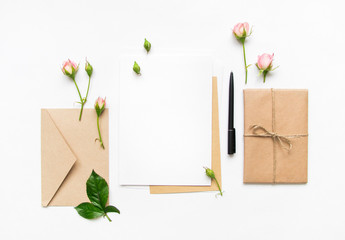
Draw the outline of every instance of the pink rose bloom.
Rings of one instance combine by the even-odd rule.
[[[242,23],[239,23],[235,25],[233,29],[233,33],[237,39],[241,39],[245,38],[250,35],[250,33],[249,24],[246,22]]]
[[[274,54],[270,55],[265,53],[260,56],[258,56],[258,60],[256,64],[256,65],[259,70],[259,75],[263,74],[263,82],[265,83],[267,73],[274,70],[279,67],[279,66],[273,69],[273,60]]]
[[[268,71],[272,68],[272,64],[274,55],[274,52],[272,55],[265,53],[260,56],[258,56],[257,67],[260,69],[258,70]]]
[[[72,78],[74,78],[75,75],[78,70],[78,65],[70,60],[69,58],[68,61],[64,62],[62,69],[63,74]]]

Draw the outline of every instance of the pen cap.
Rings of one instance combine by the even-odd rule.
[[[236,138],[235,129],[233,128],[234,129],[229,129],[228,132],[228,154],[232,154],[236,153]]]

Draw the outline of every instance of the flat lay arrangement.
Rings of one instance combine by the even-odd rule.
[[[218,92],[218,74],[213,71],[213,64],[211,56],[198,54],[168,55],[163,52],[150,53],[152,44],[145,37],[143,46],[147,54],[125,55],[121,57],[119,69],[119,96],[117,149],[119,186],[150,186],[150,194],[157,194],[217,191],[216,196],[223,196],[221,168]],[[84,109],[90,89],[91,76],[96,69],[86,59],[85,70],[89,78],[86,94],[83,98],[76,80],[79,65],[69,59],[62,66],[62,73],[72,80],[77,89],[80,100],[81,108],[77,119],[77,109],[41,109],[41,129],[42,206],[74,206],[79,215],[87,219],[105,217],[110,221],[109,213],[121,213],[115,206],[108,205],[109,187],[109,151],[115,143],[109,144],[109,116],[105,98],[98,97],[94,105],[94,109]],[[240,91],[235,91],[235,73],[231,72],[228,76],[229,81],[227,149],[229,155],[234,155],[238,151],[244,149],[244,164],[243,183],[307,183],[308,141],[308,90],[298,89],[243,89],[244,111],[244,136],[236,135],[235,127],[242,123],[234,123],[235,96]],[[248,23],[237,23],[232,31],[234,36],[242,44],[245,69],[245,84],[251,84],[248,80],[248,68],[245,50],[245,41],[253,32]],[[273,67],[273,54],[264,54],[259,56],[256,65],[265,84],[267,74],[278,67]],[[238,137],[244,137],[244,146],[236,146]],[[158,86],[161,91],[151,91]],[[168,66],[169,74],[165,74]]]
[[[174,240],[178,239],[255,240],[345,240],[344,220],[345,208],[343,144],[345,113],[341,106],[345,98],[344,63],[345,43],[345,29],[339,27],[345,20],[342,2],[334,0],[277,2],[272,0],[228,1],[224,0],[182,1],[131,0],[127,1],[85,1],[3,0],[0,9],[0,49],[2,116],[0,121],[2,170],[0,187],[2,212],[0,239],[57,240],[63,239],[100,240]]]

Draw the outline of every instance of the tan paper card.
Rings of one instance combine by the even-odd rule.
[[[308,179],[307,172],[308,174],[308,90],[282,89],[244,89],[244,96],[244,183],[307,183]]]
[[[109,144],[109,114],[106,108],[100,118],[100,126],[105,149],[101,148],[99,142],[95,142],[95,138],[98,138],[97,123],[97,117],[94,109],[84,109],[82,119],[82,121],[78,121],[79,109],[41,109],[41,174],[42,206],[76,206],[82,202],[89,201],[86,192],[86,182],[93,169],[108,182],[109,176],[109,158],[108,154]]]
[[[217,78],[213,76],[212,81],[212,168],[219,183],[222,187],[221,180],[221,167],[220,148],[219,125],[218,101]],[[216,181],[212,181],[210,186],[150,186],[150,194],[176,193],[194,192],[209,191],[218,191],[218,188],[215,182]],[[205,166],[208,167],[210,166]]]

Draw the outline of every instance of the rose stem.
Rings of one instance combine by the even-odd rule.
[[[99,135],[99,139],[101,144],[101,147],[104,149],[103,141],[102,141],[100,129],[99,124],[99,116],[97,116],[97,126]]]
[[[105,215],[109,221],[109,222],[113,222],[112,221],[105,212]]]
[[[84,103],[88,100],[87,99],[89,91],[90,82],[91,76],[89,76],[89,79],[87,91]]]
[[[246,72],[245,79],[245,84],[247,84],[247,67],[246,60],[245,45],[245,40],[242,41],[243,49],[244,60],[245,70],[245,74]]]
[[[216,178],[213,179],[215,180],[217,185],[220,192],[220,195],[223,196],[220,186]]]
[[[81,106],[82,104],[79,118],[79,121],[81,121],[81,118],[83,109],[84,103],[82,98],[77,84],[75,80],[75,78],[73,78],[73,80],[77,89],[80,99],[81,103]]]

